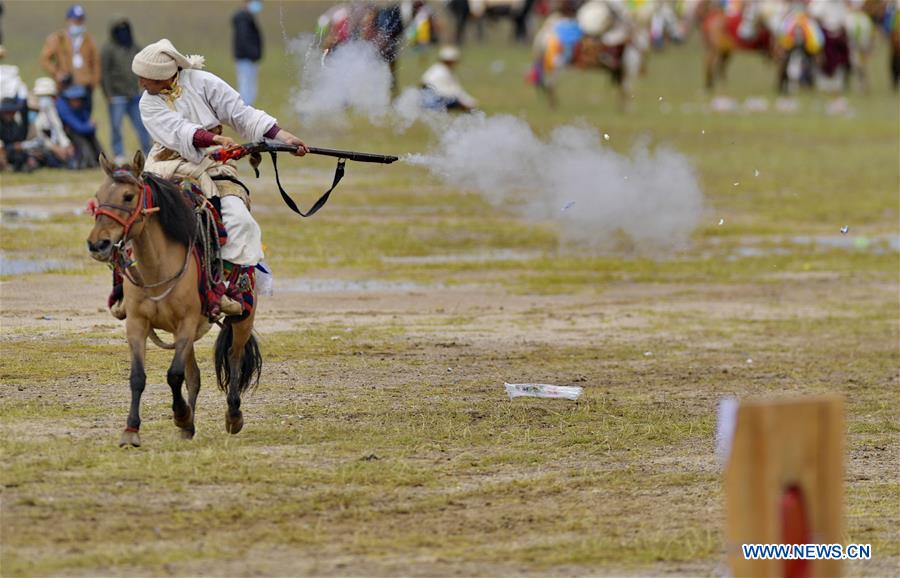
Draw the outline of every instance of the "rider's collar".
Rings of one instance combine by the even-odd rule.
[[[166,99],[168,103],[174,105],[174,101],[180,97],[182,93],[182,88],[178,82],[179,77],[178,77],[177,73],[170,88],[161,90],[159,93],[161,95]]]

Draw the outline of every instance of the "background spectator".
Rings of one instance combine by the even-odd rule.
[[[0,98],[9,98],[19,100],[24,102],[28,93],[26,84],[21,80],[18,66],[7,64],[0,64]],[[5,57],[0,53],[0,60]]]
[[[96,136],[96,127],[90,116],[90,112],[87,108],[87,89],[81,85],[73,84],[61,93],[61,97],[57,101],[57,109],[67,135],[74,145],[75,149],[75,168],[96,168],[99,164],[99,156],[102,150]]]
[[[66,14],[67,24],[66,28],[54,32],[46,39],[40,58],[41,64],[48,74],[56,80],[59,90],[64,90],[72,83],[85,87],[87,92],[86,102],[88,111],[91,111],[91,94],[94,87],[99,84],[101,72],[97,49],[92,37],[86,30],[84,23],[86,15],[83,8],[78,4],[70,6]]]
[[[247,0],[244,6],[235,13],[232,19],[233,33],[233,51],[236,64],[238,91],[245,103],[251,106],[254,104],[257,93],[258,77],[258,67],[263,53],[262,36],[254,16],[262,11],[262,0]]]
[[[32,94],[36,100],[36,113],[32,122],[33,135],[31,139],[35,145],[35,149],[40,151],[43,164],[50,167],[59,167],[68,166],[75,160],[75,149],[65,132],[63,125],[56,108],[56,97],[57,93],[55,81],[47,76],[36,79]]]
[[[443,46],[439,53],[439,61],[426,70],[422,77],[422,104],[423,108],[463,111],[472,111],[477,105],[477,101],[465,91],[453,71],[460,58],[460,50],[454,46]]]
[[[3,149],[0,155],[0,170],[10,166],[17,171],[30,171],[38,167],[38,162],[28,154],[25,144],[29,130],[27,106],[24,100],[6,97],[0,100],[0,140],[3,144]]]
[[[136,77],[131,70],[132,59],[142,48],[134,42],[130,21],[124,16],[116,16],[110,22],[110,39],[103,47],[101,54],[102,79],[101,86],[108,103],[113,153],[117,164],[122,164],[126,161],[121,129],[125,115],[129,117],[139,139],[142,150],[146,153],[150,150],[150,138],[141,120],[139,106],[141,91]]]

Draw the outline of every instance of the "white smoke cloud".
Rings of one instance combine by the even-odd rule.
[[[565,126],[557,128],[547,141],[539,138],[524,120],[508,115],[488,116],[477,114],[455,116],[420,109],[417,89],[407,88],[392,104],[390,100],[390,70],[371,45],[361,41],[345,44],[323,61],[318,47],[311,38],[292,41],[291,50],[301,59],[301,86],[292,100],[304,126],[320,128],[349,126],[348,111],[364,116],[377,127],[391,126],[399,135],[418,121],[428,124],[438,141],[427,154],[410,155],[404,160],[424,167],[449,186],[479,191],[495,206],[512,207],[529,220],[558,222],[562,242],[601,251],[626,247],[646,252],[684,247],[702,215],[704,199],[689,159],[666,146],[653,149],[639,142],[626,157],[605,146],[599,132],[587,126]]]
[[[348,121],[345,113],[352,111],[365,116],[375,124],[382,124],[391,106],[391,78],[388,66],[371,43],[360,41],[351,41],[341,45],[323,59],[320,49],[311,37],[304,37],[293,42],[290,49],[297,55],[301,68],[300,89],[293,95],[292,104],[304,125],[322,125],[344,126]]]
[[[561,239],[565,242],[601,250],[615,248],[625,242],[639,251],[656,251],[685,246],[702,213],[703,199],[696,176],[687,158],[671,149],[660,147],[653,151],[645,144],[637,144],[628,157],[603,146],[600,133],[589,127],[565,126],[556,129],[547,142],[538,138],[524,120],[511,116],[469,115],[457,118],[438,134],[438,143],[428,154],[408,156],[407,161],[425,167],[448,185],[480,191],[493,205],[513,207],[526,218],[543,221],[551,220],[559,222]]]

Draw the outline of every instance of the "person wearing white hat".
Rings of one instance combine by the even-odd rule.
[[[465,91],[453,71],[460,59],[460,50],[455,46],[448,45],[441,48],[438,55],[439,61],[426,70],[421,79],[422,88],[421,99],[423,107],[432,109],[470,111],[477,107],[477,101]]]
[[[167,38],[147,46],[135,55],[132,62],[132,70],[144,90],[140,102],[141,119],[153,141],[144,169],[166,178],[188,178],[196,180],[207,197],[220,197],[221,216],[229,238],[221,250],[221,258],[235,265],[255,266],[264,258],[260,227],[249,212],[249,191],[238,179],[236,163],[214,161],[208,156],[212,147],[230,147],[237,144],[233,139],[222,134],[223,124],[231,127],[247,141],[258,141],[268,137],[297,147],[295,155],[302,156],[309,151],[304,142],[278,125],[276,119],[265,112],[247,105],[236,90],[214,74],[202,70],[205,58],[196,55],[186,56],[180,53]],[[223,296],[222,309],[226,314],[235,314],[229,309],[238,304]],[[113,315],[122,309],[114,304]]]
[[[57,89],[56,82],[50,77],[39,77],[35,82],[32,92],[37,101],[37,113],[33,122],[35,136],[33,140],[43,153],[43,162],[48,166],[55,167],[66,166],[75,155],[75,148],[65,132],[63,124],[59,116],[56,103]]]

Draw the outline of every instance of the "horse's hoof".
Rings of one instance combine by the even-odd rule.
[[[137,431],[133,431],[125,430],[122,435],[119,442],[119,447],[140,447],[141,444],[139,434]]]
[[[226,431],[231,434],[235,434],[239,433],[242,429],[243,425],[243,418],[241,413],[237,417],[233,418],[228,414],[226,414]]]
[[[194,425],[193,420],[193,412],[190,406],[186,405],[185,407],[186,409],[185,413],[181,416],[174,414],[173,417],[176,426],[183,430],[189,429],[193,432]]]
[[[181,428],[180,433],[181,439],[188,440],[192,440],[195,434],[195,429],[193,425],[188,428]]]

